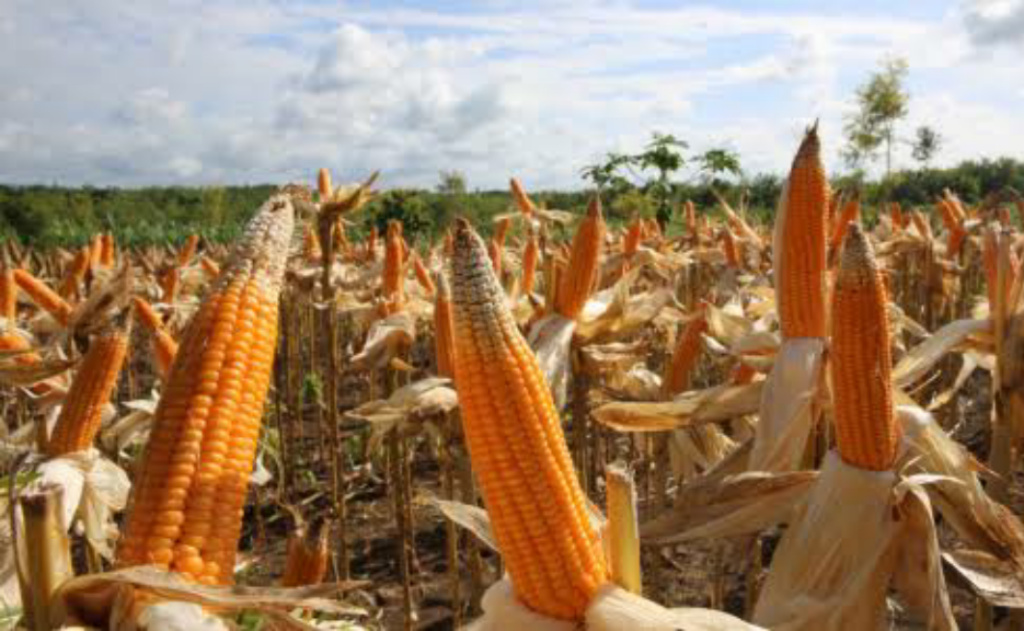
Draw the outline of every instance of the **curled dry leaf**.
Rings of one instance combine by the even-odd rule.
[[[351,359],[352,365],[356,367],[364,367],[383,368],[395,357],[399,354],[399,350],[412,344],[416,335],[415,316],[406,312],[400,312],[389,316],[374,323],[371,327],[365,344],[362,350]]]
[[[736,386],[723,385],[701,390],[684,392],[671,401],[654,403],[614,402],[603,405],[593,411],[593,418],[602,424],[618,431],[631,432],[663,431],[703,423],[724,421],[756,412],[765,381],[755,381],[748,384]]]
[[[557,409],[565,407],[570,375],[570,352],[574,333],[577,326],[576,322],[557,314],[552,314],[537,321],[530,330],[527,339],[535,353],[541,369],[551,390]]]

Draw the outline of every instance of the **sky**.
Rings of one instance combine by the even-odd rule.
[[[934,126],[945,139],[936,166],[985,157],[1024,157],[1024,0],[918,0],[673,2],[611,0],[339,1],[317,0],[89,0],[0,0],[0,182],[127,186],[185,184],[210,185],[311,180],[319,166],[330,167],[337,181],[355,181],[380,168],[383,187],[434,187],[442,170],[462,171],[471,188],[499,188],[516,174],[533,190],[583,187],[579,169],[612,151],[638,152],[656,130],[685,139],[696,150],[722,146],[739,152],[745,173],[785,173],[804,127],[819,118],[828,169],[841,172],[842,121],[853,109],[853,92],[888,55],[907,58],[910,114],[898,130],[908,140],[919,125]],[[899,143],[894,166],[912,166],[908,143]]]

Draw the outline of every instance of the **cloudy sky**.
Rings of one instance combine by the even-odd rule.
[[[1024,159],[1024,0],[783,2],[737,1],[729,2],[464,0],[455,2],[227,0],[124,1],[118,0],[0,0],[0,182],[117,185],[271,182],[310,178],[318,166],[329,166],[344,180],[355,180],[380,167],[385,186],[432,186],[442,168],[464,171],[471,187],[498,187],[516,173],[532,188],[580,187],[579,169],[611,150],[638,150],[654,130],[675,133],[698,148],[724,144],[740,152],[747,172],[784,172],[803,126],[820,117],[830,167],[838,170],[842,121],[854,89],[886,54],[909,60],[910,115],[902,127],[907,136],[921,123],[937,127],[947,140],[937,163],[1004,154]],[[896,164],[909,162],[908,150],[901,150]]]

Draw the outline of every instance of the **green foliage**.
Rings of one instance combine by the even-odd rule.
[[[625,222],[635,215],[648,218],[654,215],[656,208],[655,202],[645,193],[637,189],[631,189],[614,197],[608,206],[607,219],[613,222]]]
[[[848,165],[855,168],[874,158],[884,144],[886,151],[886,174],[891,173],[891,153],[896,123],[907,115],[909,96],[903,85],[908,72],[907,62],[900,58],[890,58],[883,61],[880,69],[871,75],[867,81],[857,89],[855,99],[858,110],[847,119],[844,129],[847,139],[847,145],[844,149],[843,156]]]
[[[912,155],[914,159],[922,163],[923,166],[927,166],[936,153],[940,150],[942,143],[942,139],[938,132],[929,126],[922,126],[917,128],[912,146]]]
[[[467,186],[464,174],[456,170],[440,171],[440,179],[437,188],[437,192],[446,195],[464,195],[467,191]]]

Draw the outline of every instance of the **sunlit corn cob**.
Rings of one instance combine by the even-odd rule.
[[[101,267],[108,269],[114,267],[116,256],[116,247],[114,237],[112,233],[108,232],[102,235],[100,263]]]
[[[623,240],[623,254],[627,259],[631,257],[637,252],[642,236],[642,224],[640,218],[634,218],[629,227]]]
[[[90,267],[95,270],[102,267],[103,249],[103,236],[101,233],[97,233],[92,240],[90,250]]]
[[[114,323],[94,337],[77,371],[58,418],[52,435],[46,445],[46,454],[53,457],[87,449],[91,446],[100,428],[103,409],[110,399],[128,351],[130,320],[126,318],[124,324]]]
[[[376,253],[378,237],[378,231],[376,226],[372,226],[366,242],[366,248],[365,259],[368,261],[372,261],[376,260]]]
[[[520,212],[528,217],[532,215],[536,208],[518,179],[513,176],[510,181],[511,194],[516,206]]]
[[[231,583],[245,499],[257,446],[264,401],[270,381],[277,336],[278,302],[294,220],[294,210],[287,195],[276,195],[260,208],[184,332],[178,359],[174,363],[155,414],[150,437],[135,483],[125,536],[118,550],[118,565],[152,564],[173,569],[204,583]]]
[[[323,517],[318,517],[307,526],[297,529],[289,534],[285,570],[281,580],[282,587],[295,587],[322,583],[327,571],[329,556],[328,534],[329,530]]]
[[[45,283],[23,269],[16,269],[13,274],[20,289],[25,292],[34,303],[49,314],[58,322],[63,325],[67,325],[73,308]]]
[[[434,311],[435,350],[438,375],[450,378],[454,376],[454,369],[453,358],[454,350],[453,346],[454,342],[451,297],[450,287],[446,276],[442,273],[438,273],[437,278]]]
[[[782,192],[777,222],[781,221],[781,230],[776,230],[776,241],[775,281],[779,320],[784,338],[822,338],[826,335],[825,308],[826,217],[829,200],[829,187],[820,154],[820,145],[816,124],[806,134],[793,161],[790,173]]]
[[[511,217],[503,217],[496,225],[494,236],[493,238],[496,243],[503,248],[508,234],[510,230],[512,223]]]
[[[332,179],[330,172],[327,168],[321,168],[318,172],[318,185],[317,187],[321,202],[330,198],[333,193]]]
[[[698,229],[698,225],[695,205],[692,200],[687,200],[685,203],[685,222],[688,234],[696,237]]]
[[[833,295],[832,312],[832,336],[830,362],[838,452],[845,462],[863,469],[880,471],[891,469],[896,457],[899,441],[899,427],[894,418],[891,376],[890,334],[887,313],[887,297],[880,271],[866,236],[859,226],[853,224],[846,237]]]
[[[504,293],[487,260],[486,246],[464,220],[457,221],[452,267],[452,291],[454,320],[455,380],[460,400],[464,430],[491,523],[518,598],[530,608],[547,616],[578,621],[597,590],[609,580],[599,537],[589,521],[583,493],[575,474],[552,396],[534,354],[520,332],[506,303]]]
[[[196,253],[199,242],[199,235],[195,234],[191,234],[178,252],[177,261],[179,266],[185,266],[189,264]]]
[[[500,279],[502,275],[502,248],[499,243],[492,239],[487,244],[488,255],[492,266],[495,272],[496,276]]]
[[[384,315],[389,315],[401,311],[404,305],[404,267],[403,263],[404,255],[400,223],[396,221],[391,221],[388,226],[385,244],[385,254],[382,278],[382,294],[384,301]]]
[[[216,278],[220,272],[220,267],[217,262],[207,256],[200,257],[200,264],[204,272],[212,279]]]
[[[860,212],[860,205],[858,197],[853,197],[843,205],[842,211],[839,215],[836,220],[829,243],[830,267],[838,260],[838,253],[842,246],[849,225],[858,220]]]
[[[522,293],[528,295],[532,293],[534,288],[539,252],[539,246],[535,235],[531,232],[524,248],[522,262],[522,274],[521,285]]]
[[[166,378],[169,373],[178,349],[178,343],[166,328],[160,316],[147,301],[136,296],[133,301],[136,314],[153,336],[154,351],[157,368],[161,377]]]
[[[954,258],[958,253],[967,235],[967,231],[963,228],[962,221],[952,201],[948,199],[940,198],[937,203],[940,209],[941,217],[948,234],[947,241],[947,255]]]
[[[725,227],[722,231],[723,237],[723,252],[726,259],[726,263],[728,267],[737,268],[740,266],[740,260],[738,252],[737,241],[732,232],[729,228]]]
[[[902,231],[906,221],[904,217],[899,202],[893,202],[889,204],[890,210],[890,218],[892,225],[894,231]]]
[[[435,291],[435,285],[428,270],[420,257],[415,255],[413,257],[414,272],[418,282],[423,290],[429,295],[434,295]]]
[[[707,329],[707,320],[702,309],[683,329],[676,342],[672,357],[667,365],[664,377],[662,381],[662,393],[665,398],[669,398],[689,388],[692,373],[698,364],[703,346],[702,335]]]
[[[576,319],[583,309],[597,281],[602,247],[604,241],[605,227],[599,198],[595,196],[590,203],[586,215],[579,225],[573,240],[567,273],[563,276],[557,296],[556,310],[570,320]]]
[[[991,228],[985,231],[982,249],[982,256],[986,279],[986,288],[990,311],[995,311],[997,303],[997,296],[1001,291],[1004,297],[1008,297],[1011,289],[1014,285],[1018,276],[1021,272],[1021,262],[1012,249],[1009,250],[1009,258],[1001,290],[998,281],[998,273],[1000,250],[1000,239],[1011,238],[1009,234],[1001,236],[997,230]]]
[[[748,364],[741,361],[733,369],[730,376],[730,382],[734,385],[742,385],[751,383],[757,374],[757,370]]]
[[[8,326],[12,325],[16,319],[17,305],[18,286],[15,279],[14,270],[5,266],[0,271],[0,314],[7,322]]]
[[[90,267],[91,257],[90,251],[88,247],[84,247],[79,250],[66,272],[58,292],[63,298],[78,300],[81,284],[84,282]]]
[[[180,268],[176,263],[164,273],[160,280],[160,285],[162,292],[162,301],[169,304],[173,302],[177,299],[177,294],[180,281]]]

